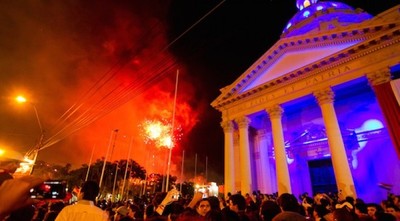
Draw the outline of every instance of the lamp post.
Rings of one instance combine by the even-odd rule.
[[[15,98],[15,100],[19,103],[27,103],[27,102],[33,107],[35,114],[40,130],[41,134],[38,142],[35,146],[35,147],[28,151],[26,155],[26,156],[30,156],[33,152],[34,155],[32,163],[32,166],[30,170],[30,174],[34,173],[33,172],[33,168],[36,162],[37,157],[38,153],[42,146],[44,137],[44,132],[41,121],[40,120],[37,109],[34,103],[30,102],[26,101],[28,100],[23,96],[20,95]]]

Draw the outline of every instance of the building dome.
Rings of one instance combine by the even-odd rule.
[[[373,16],[359,9],[355,9],[343,3],[339,2],[333,2],[329,1],[323,2],[318,2],[318,0],[297,0],[296,4],[299,11],[290,19],[282,33],[282,37],[288,37],[306,34],[307,33],[331,30],[340,27],[342,27],[357,23],[360,23],[364,21],[372,18]]]

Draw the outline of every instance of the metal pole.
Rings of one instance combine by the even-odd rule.
[[[184,168],[184,162],[185,152],[183,149],[182,158],[181,173],[181,178],[180,189],[181,194],[182,192],[182,185],[184,178],[183,180]]]
[[[109,145],[108,145],[106,154],[104,159],[102,171],[99,183],[99,187],[101,188],[104,174],[105,169],[106,165],[106,163],[109,151],[110,148],[112,143],[112,139],[113,133],[115,133],[115,137],[116,139],[116,135],[118,131],[118,129],[116,129],[111,132]]]
[[[38,155],[38,151],[40,150],[36,149],[34,151],[34,157],[32,166],[30,170],[30,173],[28,174],[32,175],[33,173],[34,166]]]
[[[173,110],[172,126],[171,131],[171,138],[173,137],[174,129],[175,114],[176,106],[177,91],[178,87],[178,82],[179,70],[177,70],[176,78],[175,91],[174,101]],[[172,149],[174,144],[172,144],[169,148],[168,162],[167,165],[167,173],[166,188],[166,192],[170,191],[169,190],[168,188],[169,182],[170,166],[171,162]]]
[[[208,165],[208,158],[206,155],[206,161],[205,168],[206,166],[205,174],[205,178],[207,184],[208,182],[208,167],[207,169]]]
[[[195,165],[194,178],[196,181],[197,171],[197,152],[195,155]]]
[[[34,150],[34,156],[31,169],[29,174],[32,175],[37,158],[39,150],[41,149],[43,145],[44,135],[44,131],[40,120],[36,106],[32,103],[30,103],[32,106],[34,110],[35,114],[40,130],[40,137],[38,142]]]
[[[116,164],[116,168],[114,180],[112,192],[112,198],[113,200],[111,201],[115,202],[115,195],[114,197],[115,191],[116,181],[118,173],[119,164],[117,160]]]
[[[128,150],[128,154],[127,158],[125,171],[124,178],[123,182],[122,191],[121,199],[123,199],[124,192],[126,180],[127,173],[129,164],[130,154],[133,141],[133,136],[131,139],[130,145]]]
[[[163,175],[161,190],[161,192],[162,192],[166,191],[167,193],[166,188],[165,190],[166,186],[166,179],[167,175],[165,175],[169,172],[167,171],[168,169],[168,152],[165,156],[165,162],[167,163],[164,163],[163,171],[166,173]]]
[[[92,151],[90,159],[88,166],[88,169],[86,175],[85,181],[89,180],[88,179],[89,174],[92,160],[94,152],[96,145],[94,145],[92,149]]]

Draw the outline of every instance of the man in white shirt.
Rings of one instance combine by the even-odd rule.
[[[107,221],[108,217],[107,213],[100,208],[95,205],[95,200],[99,192],[99,187],[97,183],[93,181],[86,181],[80,191],[78,195],[78,201],[76,204],[67,206],[63,208],[57,217],[55,221],[85,221],[89,220],[94,221]]]

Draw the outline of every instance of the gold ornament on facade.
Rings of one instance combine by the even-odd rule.
[[[248,117],[244,116],[242,117],[240,117],[235,120],[239,127],[240,128],[247,128],[251,122],[251,121]]]
[[[269,114],[270,118],[281,118],[282,115],[284,111],[283,110],[280,105],[276,104],[278,105],[276,105],[266,108],[267,113]]]
[[[387,69],[384,69],[376,71],[369,73],[366,75],[370,85],[378,85],[389,82],[391,78],[391,76],[390,69],[386,68]]]
[[[331,88],[328,88],[320,90],[314,92],[314,96],[316,99],[319,105],[325,104],[328,103],[332,103],[334,100],[334,93]]]
[[[234,128],[233,122],[231,121],[224,121],[222,122],[221,123],[221,127],[223,128],[224,132],[233,132]]]

